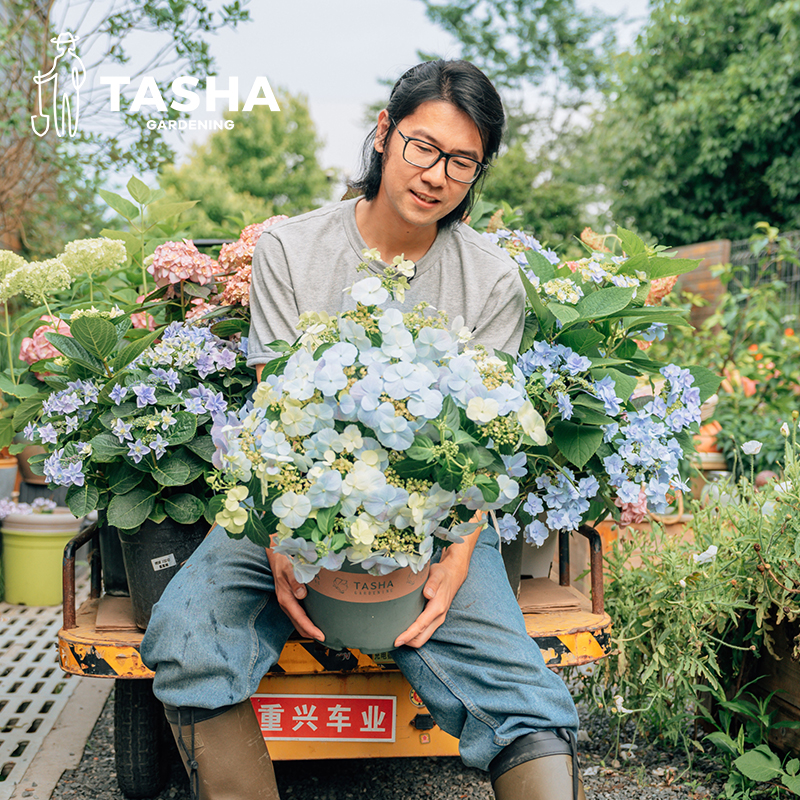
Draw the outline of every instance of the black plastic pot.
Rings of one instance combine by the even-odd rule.
[[[103,586],[105,593],[114,596],[129,596],[129,590],[122,549],[118,530],[106,523],[103,517],[105,512],[101,512],[99,531],[99,544],[102,567]]]
[[[208,530],[208,524],[202,519],[193,525],[181,525],[167,518],[161,524],[146,520],[134,535],[119,533],[135,623],[139,628],[146,629],[153,608],[171,579],[203,540]]]

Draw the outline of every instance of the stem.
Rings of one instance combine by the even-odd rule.
[[[11,335],[9,327],[9,314],[7,300],[3,302],[4,309],[4,316],[5,334],[8,352],[10,372],[12,382],[16,385],[16,380],[13,362],[13,353],[11,343]]]

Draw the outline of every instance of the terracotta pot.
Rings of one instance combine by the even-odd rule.
[[[23,481],[30,484],[43,485],[47,485],[47,479],[43,476],[37,475],[32,472],[28,461],[32,456],[47,452],[44,448],[38,445],[28,445],[18,454],[17,458],[20,472],[21,472]]]

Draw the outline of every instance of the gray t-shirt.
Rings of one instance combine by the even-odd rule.
[[[262,234],[253,254],[250,298],[251,318],[247,364],[251,366],[265,363],[278,355],[266,346],[276,340],[295,341],[299,333],[296,329],[300,314],[307,312],[326,312],[331,315],[355,308],[355,301],[343,291],[368,274],[357,270],[366,246],[355,222],[355,206],[359,198],[353,198],[277,223]],[[451,321],[457,316],[462,315],[477,344],[517,355],[524,324],[524,291],[515,262],[503,251],[466,225],[458,223],[453,229],[440,230],[430,250],[416,263],[416,273],[410,280],[404,303],[388,302],[385,306],[409,310],[423,300],[447,313]],[[372,264],[376,274],[383,268],[380,264]]]

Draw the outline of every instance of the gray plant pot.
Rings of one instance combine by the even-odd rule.
[[[325,634],[324,645],[333,649],[354,648],[368,654],[380,653],[392,650],[397,636],[407,629],[423,610],[426,602],[422,593],[429,574],[429,566],[416,576],[409,568],[397,570],[384,576],[372,576],[358,565],[345,561],[341,570],[334,572],[323,570],[307,587],[308,593],[303,603],[310,618]]]

